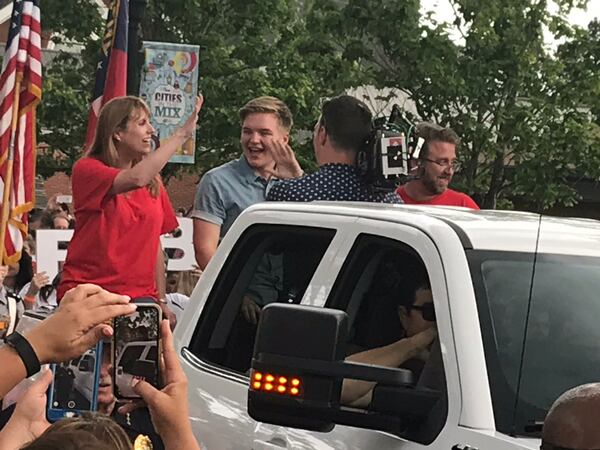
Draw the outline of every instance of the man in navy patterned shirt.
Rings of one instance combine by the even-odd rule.
[[[367,106],[359,100],[351,96],[341,95],[325,102],[322,107],[321,115],[314,129],[313,144],[316,158],[319,168],[315,173],[292,179],[286,179],[288,173],[298,173],[298,164],[291,148],[285,143],[272,140],[269,146],[277,165],[275,176],[281,180],[273,185],[266,196],[268,201],[290,201],[305,202],[318,200],[379,202],[390,203],[402,203],[400,197],[393,192],[389,193],[373,192],[363,179],[356,165],[357,155],[365,146],[372,130],[372,116]]]

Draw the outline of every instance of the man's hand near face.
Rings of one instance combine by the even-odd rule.
[[[274,177],[280,179],[300,178],[304,173],[295,156],[293,149],[285,142],[273,139],[269,139],[265,141],[265,146],[268,152],[272,155],[275,165],[274,169],[269,169],[268,172]]]

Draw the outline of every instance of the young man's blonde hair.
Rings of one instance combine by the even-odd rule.
[[[241,122],[242,124],[248,115],[256,113],[270,113],[276,116],[280,125],[288,132],[290,131],[293,125],[293,119],[291,111],[283,101],[271,96],[262,96],[251,100],[242,107],[239,112]]]

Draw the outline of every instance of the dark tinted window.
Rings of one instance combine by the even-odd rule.
[[[149,349],[146,359],[153,361],[158,361],[158,347],[155,345]]]
[[[299,303],[312,277],[335,234],[336,230],[293,226],[257,225],[248,229],[240,239],[225,263],[209,297],[189,348],[198,356],[215,364],[243,373],[249,369],[253,349],[257,320],[263,306],[275,302]]]
[[[350,323],[349,352],[367,348],[373,348],[389,344],[404,336],[404,331],[398,317],[397,306],[400,298],[412,295],[416,284],[425,279],[426,273],[422,260],[413,249],[395,240],[364,234],[358,237],[332,289],[327,306],[333,308],[344,310],[348,313]]]
[[[95,358],[91,355],[86,355],[81,359],[80,363],[86,362],[87,365],[88,363],[88,367],[93,367],[95,362]],[[78,365],[79,367],[79,364]]]
[[[142,353],[146,346],[140,345],[130,346],[125,349],[120,358],[118,362],[120,365],[124,365],[131,361],[136,360],[140,358]]]
[[[406,439],[426,444],[432,442],[442,429],[446,420],[447,412],[446,385],[439,343],[436,338],[415,357],[405,360],[398,366],[385,365],[382,361],[402,360],[393,346],[411,336],[403,327],[398,308],[404,307],[410,315],[421,315],[418,309],[409,309],[415,300],[415,291],[424,289],[428,291],[428,274],[423,260],[413,248],[396,240],[362,233],[356,240],[339,275],[334,284],[327,306],[347,311],[349,323],[349,333],[347,349],[347,360],[380,365],[391,368],[398,367],[409,370],[413,373],[415,384],[414,390],[431,389],[439,392],[439,400],[427,417],[414,421],[409,425],[393,430]],[[345,381],[341,401],[345,405],[377,412],[377,405],[368,394],[348,404],[344,399],[353,396],[343,395],[348,386]],[[437,326],[432,320],[430,328]],[[356,393],[363,390],[354,388]]]
[[[475,284],[497,427],[501,431],[523,435],[532,423],[542,421],[553,401],[566,390],[577,385],[599,380],[600,372],[600,330],[596,322],[600,314],[600,259],[554,255],[538,255],[534,265],[533,254],[490,252],[473,252],[469,256]]]
[[[479,252],[470,251],[468,254],[476,295],[482,335],[486,356],[487,371],[490,381],[493,406],[497,429],[509,433],[512,428],[514,417],[515,397],[519,379],[520,363],[525,331],[533,267],[533,254],[526,254],[503,252]]]
[[[593,258],[547,255],[540,255],[536,262],[530,309],[525,342],[522,377],[520,381],[519,402],[517,408],[517,424],[519,428],[525,423],[532,420],[541,421],[554,400],[566,390],[585,383],[596,382],[600,379],[600,328],[597,321],[600,316],[600,258]]]

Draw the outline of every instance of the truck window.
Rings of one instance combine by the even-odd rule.
[[[79,362],[82,357],[80,355],[80,357],[73,359],[70,364],[74,366],[77,366]]]
[[[116,362],[120,365],[123,366],[130,362],[141,358],[143,352],[145,348],[145,345],[133,345],[127,347],[122,353],[120,359]]]
[[[300,303],[311,279],[335,234],[335,230],[320,228],[278,225],[255,225],[245,231],[224,264],[210,294],[190,344],[190,350],[197,356],[216,365],[244,374],[249,370],[258,320],[262,308],[272,302]]]
[[[536,422],[541,423],[553,401],[565,391],[577,385],[597,381],[600,362],[600,330],[597,325],[597,318],[600,314],[598,295],[600,288],[600,258],[542,254],[534,261],[534,255],[504,252],[473,252],[469,257],[475,286],[497,429],[502,432],[520,435],[537,434],[540,430],[533,426]]]
[[[435,312],[429,279],[424,262],[414,249],[405,244],[395,240],[372,235],[362,234],[357,239],[333,287],[327,307],[344,310],[348,315],[350,329],[347,350],[347,360],[363,363],[412,370],[416,383],[416,389],[425,388],[439,390],[442,398],[429,418],[410,424],[402,435],[404,438],[422,443],[431,443],[442,429],[446,419],[446,386],[435,320]],[[348,406],[369,410],[373,407],[371,402],[374,390],[378,387],[359,380],[344,380],[341,403]]]

